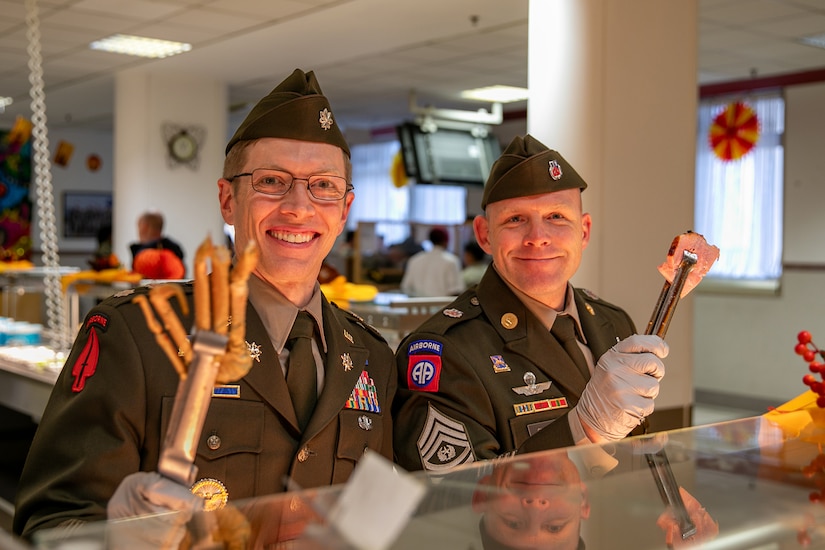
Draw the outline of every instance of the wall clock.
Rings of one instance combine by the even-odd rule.
[[[197,168],[201,144],[206,131],[201,126],[184,126],[168,123],[164,123],[163,129],[164,139],[166,145],[168,162],[170,166],[187,165],[191,168]]]

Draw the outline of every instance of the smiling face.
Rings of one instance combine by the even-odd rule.
[[[304,181],[296,181],[285,196],[269,196],[256,192],[251,185],[250,176],[243,176],[234,180],[234,185],[225,178],[218,180],[219,198],[224,222],[235,226],[235,247],[241,251],[249,241],[257,242],[262,254],[254,274],[275,287],[297,306],[304,306],[310,297],[323,261],[332,248],[338,235],[343,231],[354,195],[350,191],[343,199],[334,201],[319,201],[311,197]],[[277,138],[262,138],[246,147],[243,163],[237,173],[251,172],[257,168],[272,168],[288,172],[297,178],[306,178],[312,175],[323,174],[347,177],[347,170],[344,155],[340,148],[329,144]]]
[[[589,241],[592,221],[590,215],[582,212],[581,193],[580,189],[569,189],[550,193],[501,200],[488,204],[485,215],[475,217],[474,229],[478,243],[492,258],[498,273],[512,286],[548,306],[558,310],[563,309],[567,283],[579,267],[584,249]]]

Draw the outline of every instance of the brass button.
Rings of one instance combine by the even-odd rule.
[[[206,442],[209,449],[214,451],[220,448],[222,442],[220,437],[213,433],[213,434],[208,437]]]
[[[518,324],[518,318],[515,314],[511,313],[505,313],[501,318],[501,324],[504,328],[509,329],[514,329]]]

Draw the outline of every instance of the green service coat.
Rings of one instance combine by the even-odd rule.
[[[488,268],[480,283],[467,291],[405,338],[396,350],[399,386],[393,409],[396,460],[404,469],[442,471],[464,463],[493,458],[509,453],[533,451],[575,445],[565,414],[579,401],[587,381],[555,338],[514,294],[493,268]],[[581,289],[574,289],[574,296],[587,343],[596,360],[619,340],[635,333],[634,323],[625,311]],[[536,379],[531,395],[528,383],[532,376]]]
[[[178,374],[151,334],[130,290],[106,300],[89,312],[53,391],[36,434],[19,485],[13,531],[28,537],[35,530],[78,521],[105,520],[107,503],[122,479],[132,472],[156,470],[178,383]],[[322,299],[326,341],[325,384],[305,433],[300,432],[277,354],[256,311],[248,306],[246,343],[259,345],[261,351],[248,374],[236,383],[238,397],[212,397],[197,452],[197,480],[214,477],[226,486],[231,500],[283,492],[287,475],[299,487],[305,488],[344,483],[367,448],[392,458],[391,402],[396,388],[392,351],[381,336],[359,318]],[[366,405],[346,405],[358,383],[372,378],[380,411],[370,411]],[[187,332],[193,320],[191,315],[183,319]],[[191,283],[186,288],[191,310]]]

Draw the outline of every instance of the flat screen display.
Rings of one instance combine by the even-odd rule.
[[[423,132],[417,124],[407,123],[398,127],[398,134],[407,175],[416,179],[419,183],[442,184],[465,184],[484,185],[493,163],[502,152],[497,139],[491,134],[481,137],[475,136],[469,131],[440,128],[434,132]]]

